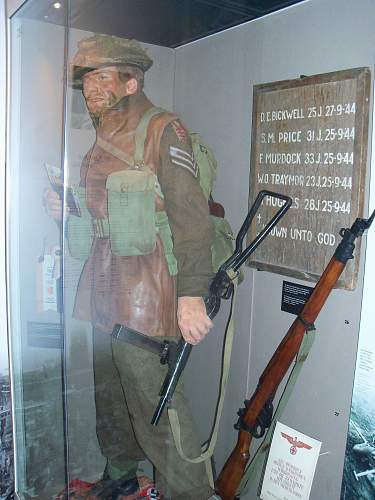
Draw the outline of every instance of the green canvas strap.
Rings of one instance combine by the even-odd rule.
[[[97,137],[96,142],[97,145],[102,149],[118,159],[124,162],[129,166],[131,167],[134,165],[134,161],[132,157],[112,144],[100,137]]]
[[[315,328],[305,332],[296,360],[275,412],[273,416],[271,424],[267,431],[263,441],[250,463],[246,469],[236,494],[236,497],[240,497],[247,492],[251,482],[254,478],[258,476],[259,472],[263,467],[264,462],[269,450],[275,426],[282,414],[287,404],[292,392],[305,360],[306,360],[315,339],[316,332]]]
[[[146,140],[148,126],[152,118],[156,115],[165,112],[162,108],[152,107],[144,113],[135,131],[135,152],[134,157],[126,153],[101,137],[99,135],[96,140],[96,144],[104,150],[124,162],[129,166],[133,167],[135,165],[143,166],[145,140]]]
[[[165,112],[165,110],[154,106],[147,110],[143,115],[136,129],[135,134],[135,144],[134,165],[138,168],[144,169],[148,168],[145,164],[144,159],[145,141],[147,136],[147,132],[149,124],[152,118],[157,115]],[[164,198],[159,182],[155,174],[155,192],[161,199],[165,199]]]
[[[227,273],[232,281],[234,288],[231,302],[229,318],[227,324],[225,336],[224,352],[223,357],[222,375],[220,385],[220,390],[213,427],[210,439],[204,447],[200,456],[194,458],[188,457],[184,453],[181,441],[181,430],[177,411],[173,408],[168,408],[168,414],[176,448],[182,459],[191,463],[198,463],[205,462],[208,475],[213,488],[213,477],[212,473],[211,460],[217,440],[220,420],[222,413],[224,402],[227,383],[229,376],[230,363],[234,334],[235,329],[234,322],[234,310],[238,281],[238,273],[230,269]]]
[[[144,165],[144,156],[145,142],[147,134],[148,127],[150,122],[153,117],[157,115],[165,112],[165,110],[161,108],[155,107],[150,107],[143,115],[136,129],[135,134],[135,145],[134,164],[142,168]]]
[[[135,153],[133,157],[102,138],[103,137],[97,137],[96,144],[104,150],[131,167],[137,167],[143,169],[147,168],[144,163],[144,148],[149,124],[152,118],[158,114],[164,113],[165,109],[154,107],[152,107],[144,113],[135,131]],[[165,199],[156,176],[155,177],[155,192],[160,198]]]
[[[160,211],[155,213],[155,220],[157,233],[158,233],[162,243],[165,257],[167,262],[168,269],[171,276],[174,276],[178,274],[178,266],[176,258],[173,252],[173,241],[171,231],[169,224],[167,213],[164,211]]]

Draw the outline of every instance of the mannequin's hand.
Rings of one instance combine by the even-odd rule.
[[[214,324],[207,315],[203,297],[179,297],[178,302],[177,317],[180,330],[185,341],[191,344],[195,345],[202,341]]]
[[[47,215],[51,216],[54,220],[58,221],[58,222],[62,220],[62,201],[58,193],[57,193],[51,189],[47,189],[44,193],[43,200],[43,204],[45,208]]]

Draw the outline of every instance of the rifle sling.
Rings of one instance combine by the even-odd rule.
[[[309,331],[315,330],[315,326],[314,323],[310,323],[303,318],[299,313],[296,318],[304,325],[306,332],[311,332]]]
[[[259,476],[259,472],[263,469],[264,462],[269,450],[273,434],[274,429],[286,406],[290,397],[300,372],[303,364],[307,357],[314,342],[316,333],[315,326],[311,329],[306,329],[296,360],[285,387],[271,422],[263,441],[259,447],[256,453],[246,469],[236,493],[236,498],[239,498],[248,491],[249,485],[255,478]],[[260,488],[261,482],[258,483]],[[297,317],[301,320],[300,316]]]
[[[181,440],[181,430],[177,411],[173,408],[168,408],[168,414],[176,448],[182,459],[191,463],[198,463],[205,462],[207,473],[212,487],[214,488],[213,477],[212,473],[211,460],[217,440],[220,420],[223,408],[227,383],[229,376],[230,361],[235,327],[234,326],[234,310],[236,294],[238,282],[238,272],[230,269],[226,271],[233,283],[233,292],[231,302],[229,318],[227,324],[225,336],[224,352],[222,366],[222,373],[220,385],[220,389],[211,436],[208,442],[204,447],[200,456],[193,458],[187,457],[183,450]]]

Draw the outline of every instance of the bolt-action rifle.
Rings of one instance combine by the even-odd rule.
[[[204,299],[208,316],[213,319],[219,311],[221,299],[229,299],[233,293],[233,279],[240,268],[270,232],[277,223],[285,214],[292,204],[291,197],[269,191],[264,190],[259,192],[236,238],[234,254],[222,264],[213,279],[210,285],[209,295]],[[141,333],[128,328],[124,325],[115,325],[112,333],[113,337],[149,350],[156,353],[160,356],[162,364],[168,364],[168,371],[161,389],[159,402],[151,421],[151,425],[157,425],[165,407],[171,400],[181,375],[191,353],[192,345],[181,339],[178,343],[166,341],[160,342]],[[243,251],[243,241],[256,214],[265,196],[283,201],[280,208],[249,245]]]
[[[342,239],[334,254],[320,278],[308,300],[279,345],[261,376],[256,389],[251,399],[245,402],[245,407],[239,410],[239,420],[235,427],[239,429],[238,439],[234,448],[217,479],[215,487],[217,492],[223,500],[233,500],[235,496],[250,457],[249,450],[253,437],[258,438],[263,436],[267,427],[271,426],[273,409],[272,402],[278,387],[299,351],[305,332],[312,328],[313,324],[344,269],[348,260],[353,258],[353,254],[355,247],[355,240],[363,235],[364,231],[369,228],[375,216],[375,209],[369,219],[357,218],[350,229],[340,229],[340,235]]]

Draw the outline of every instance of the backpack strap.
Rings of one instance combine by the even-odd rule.
[[[152,118],[156,115],[167,112],[162,108],[153,106],[146,111],[143,115],[136,129],[135,134],[135,143],[134,166],[143,169],[146,167],[144,160],[145,143],[147,135],[148,127]],[[165,199],[164,198],[159,182],[155,174],[155,192],[161,199]]]
[[[113,156],[127,164],[129,166],[133,166],[134,162],[132,157],[109,142],[100,137],[97,137],[96,142],[96,143],[99,147]]]
[[[135,144],[134,165],[142,168],[144,165],[144,156],[145,142],[147,134],[148,127],[150,122],[153,117],[161,113],[165,113],[164,109],[156,107],[150,107],[143,115],[136,129],[135,134]]]
[[[156,107],[152,107],[146,111],[142,117],[135,131],[135,152],[134,157],[132,157],[109,142],[100,137],[97,137],[96,144],[104,150],[125,163],[130,167],[137,167],[143,169],[145,168],[144,157],[144,148],[149,124],[152,118],[158,114],[165,113],[164,109]],[[161,189],[160,185],[156,177],[155,184],[155,189],[156,193],[160,198],[165,199]]]
[[[105,151],[111,154],[115,157],[124,162],[129,166],[135,166],[139,165],[140,167],[144,166],[144,148],[149,124],[152,118],[158,114],[164,113],[165,109],[154,107],[152,107],[146,111],[142,117],[135,131],[135,153],[133,158],[129,155],[109,142],[100,137],[97,137],[96,144]]]

